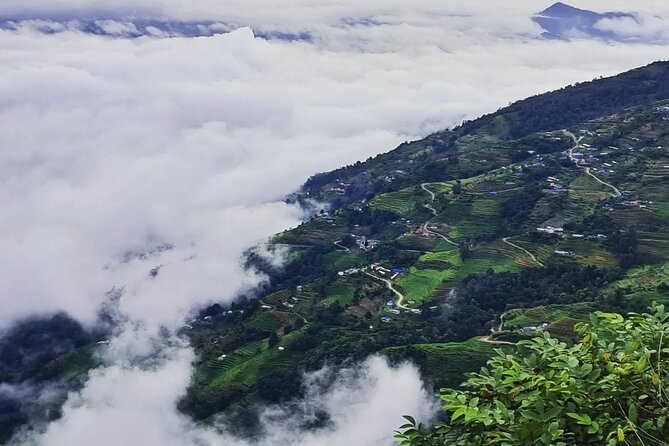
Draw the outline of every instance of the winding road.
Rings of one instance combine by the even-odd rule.
[[[511,345],[515,345],[515,343],[508,341],[497,341],[492,338],[493,334],[500,332],[503,330],[504,321],[504,317],[506,313],[502,313],[500,316],[500,323],[497,329],[493,326],[491,329],[491,334],[487,336],[482,336],[477,339],[482,340],[480,341],[496,344]]]
[[[447,237],[439,233],[429,230],[428,226],[431,220],[430,218],[423,226],[422,229],[426,232],[437,236],[443,239],[450,244],[459,247],[459,244],[451,240]],[[436,195],[426,187],[427,183],[421,184],[421,188],[428,193],[431,197],[431,201],[434,202]],[[429,204],[425,204],[424,207],[430,211],[435,218],[437,215],[437,211]]]
[[[405,296],[394,287],[392,282],[388,279],[382,278],[374,275],[366,271],[364,271],[365,274],[377,280],[384,282],[391,291],[398,297],[395,305],[399,308],[407,310],[410,308],[402,304]]]
[[[522,251],[528,255],[536,264],[542,267],[546,266],[538,260],[533,254],[526,249],[509,241],[509,237],[506,237],[502,239],[503,242],[512,247]]]
[[[340,248],[341,248],[347,252],[350,252],[350,249],[342,245],[341,244],[341,240],[339,240],[334,242],[334,245]]]
[[[613,185],[602,180],[593,174],[590,167],[581,166],[578,159],[573,156],[573,151],[581,147],[581,141],[583,137],[578,138],[571,132],[567,130],[563,130],[563,134],[564,134],[572,138],[575,144],[568,152],[569,159],[578,167],[584,167],[585,173],[594,179],[599,183],[612,189],[615,193],[615,197],[621,197],[622,195],[621,191]]]

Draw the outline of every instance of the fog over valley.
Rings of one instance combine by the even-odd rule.
[[[421,381],[417,367],[407,363],[394,368],[378,355],[343,367],[305,373],[305,396],[291,405],[259,407],[264,430],[257,439],[244,439],[215,422],[196,422],[176,408],[190,381],[196,354],[179,330],[202,309],[216,302],[226,307],[241,295],[251,296],[267,280],[263,273],[244,267],[243,254],[279,232],[295,226],[328,204],[314,203],[311,210],[284,201],[312,175],[354,163],[536,94],[645,65],[666,56],[669,45],[669,7],[663,1],[572,2],[577,8],[638,13],[636,20],[608,18],[602,26],[624,37],[610,41],[576,33],[563,40],[542,38],[543,29],[531,18],[553,2],[503,0],[398,2],[394,1],[214,1],[130,0],[91,2],[80,0],[6,0],[0,6],[0,303],[0,332],[8,339],[35,339],[35,345],[48,345],[42,338],[11,334],[16,322],[65,313],[88,331],[101,333],[96,349],[97,364],[80,391],[65,393],[58,386],[0,383],[0,394],[63,402],[60,417],[37,417],[7,443],[57,446],[69,444],[124,445],[393,445],[392,434],[407,412],[429,421],[439,404]],[[286,253],[260,249],[270,262],[281,263]],[[329,414],[323,429],[308,429],[321,412]],[[22,361],[28,364],[33,350],[25,350]],[[75,345],[79,340],[50,335]],[[193,24],[186,27],[164,25],[171,22]]]

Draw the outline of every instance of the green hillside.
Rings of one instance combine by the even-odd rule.
[[[469,372],[477,372],[498,349],[511,352],[518,341],[535,340],[549,335],[570,345],[578,339],[574,326],[596,311],[642,312],[653,302],[669,302],[669,63],[657,63],[614,78],[594,81],[525,100],[449,131],[440,132],[352,166],[312,177],[291,200],[299,203],[326,202],[333,205],[297,227],[275,235],[267,248],[286,255],[280,268],[250,251],[245,264],[267,275],[268,282],[226,308],[215,304],[181,329],[198,354],[191,386],[179,405],[181,410],[204,422],[220,412],[252,434],[258,405],[289,400],[301,396],[301,374],[327,365],[334,368],[380,353],[394,362],[412,360],[435,391],[444,386],[457,388]],[[63,381],[74,381],[93,365],[89,348],[76,355],[53,360],[50,370]]]

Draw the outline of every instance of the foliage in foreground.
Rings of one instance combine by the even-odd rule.
[[[590,323],[576,326],[580,342],[571,347],[545,334],[528,341],[519,342],[518,354],[508,354],[497,349],[497,354],[480,373],[470,375],[462,390],[442,389],[443,408],[451,420],[447,423],[438,423],[429,429],[409,417],[396,436],[402,446],[459,445],[639,445],[668,445],[669,425],[666,421],[669,414],[669,314],[661,304],[652,308],[651,314],[630,314],[627,320],[618,314],[597,312],[591,315]]]

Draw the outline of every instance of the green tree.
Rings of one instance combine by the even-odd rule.
[[[571,347],[545,333],[531,340],[519,342],[517,354],[508,354],[498,349],[497,354],[480,373],[470,375],[462,390],[442,389],[444,408],[450,419],[448,423],[439,423],[429,429],[409,417],[396,436],[402,446],[443,445],[558,445],[666,445],[669,437],[669,426],[666,422],[669,415],[669,314],[662,305],[653,306],[651,314],[630,314],[627,320],[618,314],[597,312],[591,315],[590,324],[578,324],[576,329],[581,341]]]

